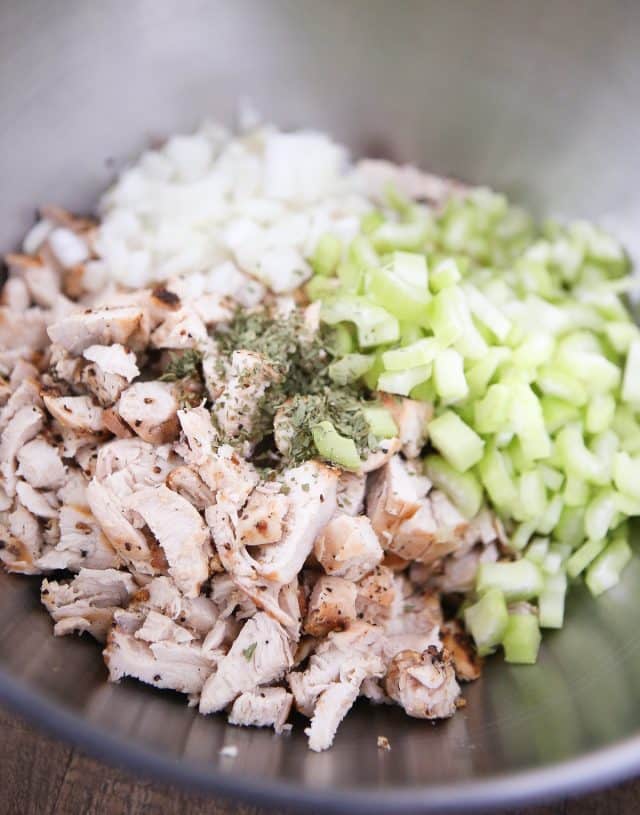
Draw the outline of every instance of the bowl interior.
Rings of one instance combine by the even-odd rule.
[[[195,125],[204,116],[231,122],[239,99],[249,99],[265,117],[285,126],[313,126],[328,130],[359,154],[381,155],[497,187],[540,212],[593,218],[613,229],[633,255],[640,256],[640,116],[635,103],[640,82],[640,5],[591,2],[446,4],[424,0],[335,2],[238,0],[232,4],[208,0],[98,4],[71,0],[53,14],[46,0],[10,0],[3,4],[0,32],[0,172],[4,192],[0,201],[0,248],[10,249],[30,224],[37,204],[53,202],[88,211],[120,166],[152,140]],[[299,793],[329,797],[355,791],[368,798],[367,809],[384,811],[390,794],[399,807],[441,809],[473,800],[509,799],[611,778],[634,764],[627,739],[640,736],[640,707],[634,702],[640,679],[640,648],[633,605],[640,593],[640,564],[633,562],[621,585],[597,603],[579,590],[570,599],[566,629],[546,638],[539,664],[533,668],[507,667],[499,658],[488,663],[483,679],[467,689],[468,707],[449,722],[435,726],[408,719],[395,709],[359,706],[341,727],[334,749],[320,756],[308,752],[300,723],[290,736],[279,738],[268,732],[231,728],[219,717],[200,718],[178,697],[131,683],[109,686],[97,647],[84,639],[52,639],[50,621],[38,604],[36,580],[0,575],[0,694],[93,746],[108,745],[112,758],[137,756],[144,764],[204,786],[248,793],[263,789],[267,798],[286,794],[268,785],[288,781]],[[393,750],[382,754],[375,745],[378,734],[388,736]],[[237,745],[236,760],[219,756],[221,746]],[[616,750],[592,762],[590,753],[616,745]],[[580,759],[582,763],[556,772],[551,766]]]

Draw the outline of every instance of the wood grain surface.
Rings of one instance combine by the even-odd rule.
[[[139,779],[95,761],[68,745],[41,734],[0,708],[0,815],[267,815],[256,808],[188,794],[176,789]],[[512,810],[506,815],[631,815],[640,812],[640,780],[582,798],[540,807]]]

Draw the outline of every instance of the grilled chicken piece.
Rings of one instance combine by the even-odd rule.
[[[211,455],[213,448],[217,441],[218,434],[213,425],[211,414],[206,408],[200,406],[195,408],[178,410],[177,414],[184,439],[176,447],[177,451],[188,464],[195,466],[203,465]]]
[[[43,403],[40,394],[40,387],[37,381],[29,378],[21,382],[16,386],[11,381],[11,386],[14,390],[0,412],[0,430],[5,428],[11,420],[21,408],[32,406],[43,408]],[[12,373],[12,379],[15,372],[15,367]]]
[[[119,398],[128,385],[127,380],[123,377],[116,374],[106,373],[95,363],[89,363],[83,367],[80,376],[80,381],[92,395],[96,398],[100,405],[106,408],[111,407]]]
[[[293,664],[293,658],[290,642],[286,632],[280,624],[264,612],[259,612],[247,621],[225,657],[220,662],[215,673],[208,679],[202,690],[199,709],[201,713],[208,714],[223,709],[240,694],[279,680]]]
[[[359,472],[362,474],[370,473],[379,469],[389,462],[399,451],[401,446],[399,438],[393,438],[389,439],[384,439],[379,442],[378,449],[370,452],[362,463]]]
[[[82,354],[85,359],[96,364],[105,374],[111,374],[124,378],[128,384],[141,374],[137,364],[136,355],[120,344],[115,343],[111,345],[92,345],[85,349]]]
[[[57,489],[63,485],[65,478],[65,467],[56,448],[40,437],[27,443],[18,451],[17,456],[18,465],[17,474],[23,478],[33,487],[37,489]]]
[[[390,618],[396,598],[396,585],[393,571],[385,566],[377,566],[373,571],[358,582],[357,588],[356,609],[358,618],[368,623],[374,623],[384,627]]]
[[[24,445],[38,435],[44,424],[44,415],[38,407],[32,406],[25,406],[19,409],[4,429],[0,441],[0,471],[3,481],[2,485],[7,495],[11,496],[15,495],[16,479],[16,461],[17,455]]]
[[[41,492],[35,489],[25,481],[18,480],[16,484],[16,494],[20,503],[34,515],[41,518],[56,518],[58,514],[58,503],[54,492]]]
[[[352,581],[361,579],[381,562],[384,554],[369,520],[366,516],[351,516],[337,514],[327,525],[316,540],[314,546],[314,554],[327,574],[342,577]]]
[[[18,275],[22,284],[26,287],[28,295],[35,305],[47,309],[56,307],[64,297],[61,293],[61,284],[60,277],[54,269],[40,257],[33,257],[28,255],[10,254],[5,257],[11,273]],[[11,283],[18,278],[10,278],[4,288]]]
[[[187,598],[180,591],[171,578],[161,576],[152,579],[145,587],[138,592],[134,599],[137,607],[141,606],[145,609],[151,609],[159,612],[194,634],[198,638],[205,638],[219,620],[219,612],[213,600],[202,595],[195,598]]]
[[[443,622],[442,611],[438,594],[429,588],[417,587],[403,574],[394,576],[394,583],[395,593],[390,615],[385,627],[388,635],[403,635],[428,633],[439,629]]]
[[[315,637],[324,637],[331,631],[343,629],[356,618],[356,601],[357,589],[356,584],[340,577],[321,576],[315,584],[309,600],[308,609],[304,624],[304,632]]]
[[[0,303],[9,310],[15,313],[26,311],[31,304],[31,299],[29,290],[24,280],[19,277],[10,277],[4,284],[1,294]]]
[[[279,492],[274,494],[261,490],[259,486],[249,497],[246,505],[240,512],[236,526],[236,534],[241,544],[245,546],[255,546],[275,543],[281,540],[284,532],[284,519],[289,509],[290,503],[287,497]]]
[[[398,427],[398,434],[402,451],[407,458],[413,459],[418,457],[427,440],[428,434],[427,425],[433,415],[433,405],[406,398],[401,398],[386,394],[382,394],[382,403],[390,412]]]
[[[197,348],[208,340],[207,330],[206,326],[194,308],[183,308],[167,315],[161,325],[155,329],[151,336],[151,345],[156,348],[171,349],[177,349]]]
[[[321,694],[316,704],[310,726],[304,730],[308,738],[308,744],[310,749],[316,752],[324,751],[332,746],[338,727],[353,705],[360,693],[360,687],[357,683],[347,682],[336,682],[331,684]]]
[[[145,441],[155,444],[161,444],[172,441],[177,437],[179,430],[177,414],[178,406],[172,387],[167,383],[155,381],[137,383],[126,389],[120,398],[117,409],[120,416],[132,429],[139,436]]]
[[[43,603],[55,621],[54,634],[60,636],[76,632],[81,633],[86,631],[99,641],[104,642],[112,622],[114,610],[126,606],[137,587],[130,574],[112,569],[95,570],[91,569],[82,569],[72,581],[50,581],[45,579],[42,584],[41,597]]]
[[[192,504],[198,511],[202,512],[215,503],[215,495],[204,483],[196,472],[188,466],[179,466],[172,470],[167,477],[166,482],[167,487],[176,492]]]
[[[15,311],[5,306],[0,306],[0,347],[4,350],[19,350],[21,356],[28,356],[27,351],[43,351],[48,346],[47,327],[47,314],[39,308],[29,308],[24,311]]]
[[[279,375],[269,362],[261,355],[250,351],[238,350],[233,352],[229,366],[223,391],[213,406],[218,426],[227,437],[238,439],[250,437],[253,430],[257,405],[271,384],[279,380]]]
[[[427,497],[421,501],[418,511],[400,525],[388,546],[389,550],[409,561],[417,561],[430,564],[444,557],[464,544],[465,536],[468,526],[468,522],[443,493],[437,490],[432,490]]]
[[[162,484],[179,461],[173,453],[169,445],[154,446],[138,438],[115,440],[101,446],[98,453],[95,471],[96,477],[101,480],[109,479],[109,483],[113,486],[118,481],[128,493],[139,487]],[[108,478],[118,474],[118,479]]]
[[[221,445],[216,452],[205,461],[198,469],[199,474],[205,483],[217,496],[219,502],[227,504],[238,510],[245,504],[250,494],[259,482],[259,476],[254,466],[240,457],[233,447],[229,445]]]
[[[5,513],[6,522],[0,523],[0,533],[4,545],[0,547],[0,558],[9,572],[28,574],[36,574],[41,571],[37,564],[37,560],[41,553],[43,544],[43,538],[40,526],[36,518],[24,507],[19,504],[12,513]]]
[[[341,471],[337,486],[337,502],[338,514],[354,516],[360,515],[364,511],[364,507],[367,479],[366,475],[345,471]]]
[[[51,341],[60,345],[72,354],[80,354],[90,346],[119,344],[127,347],[134,351],[142,351],[147,347],[149,335],[149,318],[145,310],[137,306],[107,307],[72,314],[49,326],[48,333]]]
[[[458,680],[468,682],[478,679],[482,671],[482,658],[478,656],[472,639],[466,632],[458,620],[452,620],[443,625],[442,636],[443,645],[452,657],[455,673]]]
[[[416,513],[420,508],[416,486],[401,457],[396,455],[385,465],[370,477],[367,496],[367,514],[384,549],[388,546],[401,523]]]
[[[94,569],[102,569],[117,568],[121,561],[96,519],[86,505],[66,504],[61,507],[58,518],[59,528],[59,539],[54,548],[44,554],[38,561],[39,568],[46,570],[68,569],[74,571],[78,571],[83,568]]]
[[[242,726],[273,727],[277,734],[281,733],[289,716],[293,700],[293,696],[284,688],[278,687],[265,687],[251,691],[245,692],[238,696],[232,706],[228,719],[230,724]]]
[[[139,514],[159,542],[167,561],[169,574],[186,597],[197,597],[201,586],[208,576],[208,562],[210,554],[210,537],[209,532],[197,510],[184,498],[166,487],[162,485],[138,490],[125,499],[124,505]]]
[[[458,592],[466,593],[473,588],[479,565],[484,562],[497,562],[499,555],[496,545],[492,543],[485,547],[480,544],[458,557],[450,556],[443,561],[440,568],[432,574],[431,584],[444,594]]]
[[[135,636],[143,626],[147,615],[118,609],[114,614],[114,623],[108,635],[107,642],[103,655],[108,668],[110,681],[116,682],[128,675],[156,687],[175,690],[187,694],[198,694],[215,667],[217,656],[204,652],[200,643],[195,641],[185,641],[185,637],[180,635],[179,626],[159,632],[156,625],[156,635],[167,637],[153,642]],[[146,631],[147,636],[152,633],[149,626]]]
[[[430,719],[447,718],[455,713],[460,692],[451,658],[446,651],[433,645],[421,653],[411,650],[404,650],[395,655],[392,659],[385,678],[384,685],[387,695],[403,707],[407,714],[413,717]]]
[[[94,434],[105,431],[102,414],[102,408],[95,404],[90,396],[52,396],[45,393],[43,399],[46,407],[50,414],[62,425],[77,433],[84,434]]]

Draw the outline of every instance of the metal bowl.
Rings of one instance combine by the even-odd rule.
[[[32,221],[36,205],[52,201],[86,211],[123,163],[154,138],[194,126],[203,116],[229,121],[243,96],[281,125],[310,125],[326,129],[360,153],[383,155],[492,185],[539,211],[595,218],[610,226],[637,256],[640,197],[640,50],[640,3],[559,0],[535,3],[385,0],[234,0],[133,0],[128,3],[49,2],[45,0],[5,0],[0,11],[0,246],[9,250]],[[289,737],[227,726],[221,717],[199,718],[179,697],[131,683],[110,686],[96,646],[84,639],[54,639],[33,579],[0,576],[0,699],[105,758],[185,785],[268,803],[308,804],[341,812],[395,813],[507,804],[581,790],[616,780],[640,768],[640,639],[637,634],[640,563],[633,562],[620,586],[596,603],[583,591],[571,596],[565,630],[546,637],[539,664],[529,669],[491,660],[481,681],[467,689],[468,706],[451,720],[434,726],[404,717],[399,710],[359,706],[341,727],[334,749],[322,754],[308,753],[301,725]],[[377,750],[377,735],[390,739],[391,752]],[[233,743],[238,758],[221,757],[220,748]]]

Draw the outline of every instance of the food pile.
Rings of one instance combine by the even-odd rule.
[[[630,286],[628,259],[613,238],[587,223],[537,225],[500,195],[380,161],[347,162],[345,151],[320,134],[261,127],[236,137],[207,124],[196,135],[175,137],[127,170],[101,200],[99,220],[79,218],[49,206],[25,239],[22,253],[9,254],[0,314],[0,558],[10,572],[44,575],[41,599],[53,618],[55,635],[86,631],[100,641],[112,682],[127,676],[184,693],[205,714],[225,710],[231,723],[287,729],[292,706],[309,719],[309,746],[325,750],[357,697],[400,705],[411,717],[447,719],[463,704],[459,683],[479,677],[482,657],[502,647],[508,662],[535,662],[543,628],[562,627],[567,586],[583,576],[595,596],[615,585],[630,556],[626,519],[640,513],[640,334],[621,298]]]

